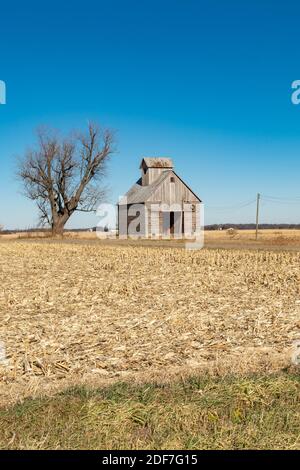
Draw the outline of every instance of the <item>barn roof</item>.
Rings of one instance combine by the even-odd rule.
[[[172,170],[164,170],[161,174],[154,182],[146,186],[142,186],[142,177],[137,181],[124,196],[124,201],[120,200],[120,204],[130,204],[143,203],[147,201],[151,195],[159,186],[163,182],[166,177],[172,173]]]
[[[140,166],[141,169],[143,162],[145,162],[145,165],[149,168],[167,168],[172,169],[173,167],[173,162],[171,158],[165,157],[143,157]]]
[[[179,179],[194,195],[200,202],[202,202],[200,199],[186,184],[173,170],[165,169],[160,175],[154,182],[146,186],[142,186],[142,178],[139,179],[129,190],[123,197],[119,202],[119,205],[126,204],[132,204],[145,203],[149,198],[166,178],[171,175],[176,175]]]

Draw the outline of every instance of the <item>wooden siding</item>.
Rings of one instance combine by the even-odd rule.
[[[153,183],[159,177],[163,171],[166,171],[162,168],[150,168],[146,169],[146,174],[142,168],[142,179],[143,185],[149,185]]]
[[[148,202],[159,202],[164,203],[169,205],[173,204],[177,204],[182,205],[183,202],[190,203],[197,203],[199,202],[196,196],[192,192],[180,179],[176,174],[170,171],[170,176],[167,177],[150,197],[149,196]],[[174,178],[174,182],[171,182],[171,178]]]
[[[133,235],[129,229],[129,225],[133,230],[140,221],[140,232],[135,234],[137,236],[154,238],[169,237],[181,238],[182,234],[188,231],[187,236],[193,236],[200,227],[200,219],[197,224],[196,217],[200,215],[196,208],[200,206],[200,200],[189,188],[172,169],[167,169],[156,167],[148,167],[143,160],[141,165],[142,177],[142,184],[140,188],[135,188],[135,194],[131,195],[131,202],[124,206],[119,214],[119,222],[123,221],[122,225],[124,234],[124,226],[128,236]],[[136,207],[131,207],[137,200],[139,203],[140,210]],[[135,215],[136,210],[142,214]]]
[[[151,210],[151,206],[147,204],[145,207],[145,212],[138,219],[134,225],[138,222],[141,222],[140,231],[137,236],[153,238],[160,238],[164,236],[171,236],[170,230],[164,231],[164,211],[158,210]],[[122,206],[119,210],[119,228],[123,227],[123,235],[125,235],[124,231],[125,229],[126,234],[130,235],[129,230],[129,226],[137,216],[127,214],[128,212],[129,206]],[[181,234],[184,227],[182,217],[184,217],[185,223],[185,230],[187,227],[187,217],[192,217],[192,233],[186,235],[195,235],[197,229],[199,230],[200,226],[196,219],[198,212],[196,210],[190,211],[180,212],[180,224]]]
[[[147,232],[150,238],[154,238],[155,237],[160,238],[164,236],[171,236],[170,230],[166,231],[164,229],[164,211],[158,210],[153,210],[153,205],[151,211],[151,205],[147,203],[148,217],[148,227]],[[192,233],[186,235],[195,235],[197,229],[199,232],[200,226],[200,220],[197,221],[197,216],[200,217],[200,215],[196,210],[190,211],[186,211],[184,212],[180,211],[180,234],[183,234],[184,224],[182,217],[184,218],[186,225],[187,223],[187,218],[191,216],[192,222]],[[199,204],[199,202],[196,203]]]

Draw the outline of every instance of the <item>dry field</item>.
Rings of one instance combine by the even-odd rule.
[[[219,231],[205,231],[205,239],[207,246],[212,248],[216,247],[223,248],[239,248],[258,249],[287,250],[300,250],[300,230],[287,229],[283,230],[277,229],[264,229],[258,231],[258,241],[255,237],[255,230],[234,230],[231,235],[229,230]]]
[[[234,230],[232,234],[228,230],[218,231],[213,231],[205,230],[205,244],[207,248],[252,249],[259,249],[281,251],[300,251],[300,230],[287,229],[283,230],[264,229],[259,231],[258,241],[255,238],[255,230]],[[69,241],[80,243],[98,243],[107,245],[134,246],[147,246],[180,247],[184,246],[184,240],[129,240],[107,239],[106,233],[87,232],[69,232],[65,231],[64,236],[65,243]],[[4,241],[19,240],[26,240],[31,242],[37,239],[43,239],[49,241],[54,241],[50,237],[49,232],[20,232],[9,234],[0,234],[0,240]]]
[[[109,384],[117,380],[140,382],[153,379],[165,381],[203,371],[213,374],[222,374],[227,372],[276,371],[291,365],[292,343],[300,337],[300,252],[272,252],[237,250],[205,250],[191,252],[174,248],[159,248],[108,246],[93,244],[6,241],[0,243],[0,269],[1,281],[0,304],[0,339],[6,348],[6,360],[0,362],[0,388],[1,404],[11,403],[23,397],[55,392],[69,386],[81,384],[96,385]]]

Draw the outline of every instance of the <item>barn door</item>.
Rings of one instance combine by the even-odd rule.
[[[180,235],[181,231],[181,212],[177,211],[176,212],[172,211],[168,212],[162,212],[163,231],[163,235],[172,236],[176,235]]]
[[[170,234],[173,235],[174,235],[175,219],[175,213],[171,211],[170,214]]]

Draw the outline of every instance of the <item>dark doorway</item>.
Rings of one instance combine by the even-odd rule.
[[[170,212],[170,234],[174,235],[174,231],[175,219],[175,214],[174,212]]]
[[[162,228],[164,236],[165,235],[171,235],[169,236],[179,235],[181,232],[181,212],[177,211],[179,212],[169,211],[171,212],[164,212],[162,213],[163,217],[163,221],[162,219],[163,224]]]

